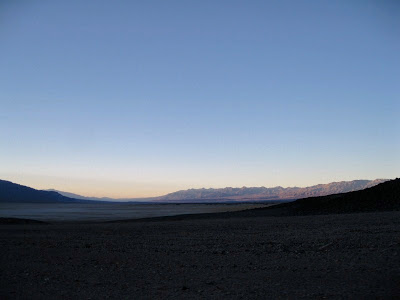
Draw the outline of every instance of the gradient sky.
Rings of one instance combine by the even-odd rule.
[[[96,1],[68,0],[18,1],[0,1],[0,178],[39,188],[52,188],[93,196],[132,197],[153,196],[188,188],[238,186],[305,186],[333,181],[399,177],[400,166],[400,2],[395,0],[315,1]]]

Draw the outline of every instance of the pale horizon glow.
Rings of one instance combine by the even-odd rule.
[[[0,178],[39,189],[54,189],[94,197],[132,198],[158,196],[183,189],[255,186],[310,186],[323,183],[361,179],[396,178],[400,173],[400,1],[293,1],[203,1],[195,3],[184,1],[97,1],[96,5],[83,1],[46,0],[37,2],[23,1],[2,1],[0,8]]]
[[[193,185],[189,186],[185,185],[180,186],[176,185],[171,186],[164,183],[155,183],[143,182],[139,183],[125,182],[115,182],[108,180],[96,180],[80,179],[70,180],[63,178],[33,175],[24,176],[12,175],[7,176],[5,174],[1,179],[28,186],[40,190],[44,190],[53,189],[64,192],[68,192],[88,197],[105,197],[119,199],[157,197],[181,190],[206,188],[220,188],[231,187],[235,188],[248,187],[259,187],[263,186],[269,188],[280,186],[285,188],[290,187],[307,187],[322,184],[326,184],[334,182],[358,180],[393,179],[395,178],[355,178],[339,179],[331,181],[317,182],[305,184],[291,184],[283,186],[279,184],[265,185],[236,185],[215,186]]]

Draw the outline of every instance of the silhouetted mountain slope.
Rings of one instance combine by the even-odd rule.
[[[387,181],[370,188],[359,191],[331,195],[319,197],[313,197],[301,199],[290,203],[282,204],[272,207],[258,210],[264,215],[277,215],[281,216],[286,215],[298,215],[321,214],[342,213],[363,212],[400,210],[400,178]]]
[[[368,211],[391,210],[400,210],[400,179],[398,178],[379,184],[376,186],[359,191],[342,194],[338,194],[322,197],[315,197],[297,200],[292,204],[295,209],[299,211],[310,212],[316,211],[339,212]]]
[[[276,217],[293,216],[334,214],[349,213],[368,212],[391,211],[396,211],[400,210],[400,178],[396,179],[387,181],[378,185],[364,190],[326,196],[306,198],[288,203],[280,204],[264,208],[258,208],[234,212],[214,213],[196,214],[160,217],[147,219],[153,221],[199,219],[234,218],[251,217]],[[139,219],[137,220],[128,220],[125,222],[140,222],[146,219]]]
[[[83,196],[78,194],[67,192],[57,190],[53,189],[48,189],[44,191],[49,191],[56,192],[66,197],[76,199],[82,200],[86,200],[105,201],[118,201],[119,199],[110,198],[106,197],[91,197]]]
[[[279,186],[271,188],[261,187],[252,187],[232,188],[230,187],[218,189],[192,189],[179,191],[162,196],[157,198],[157,200],[167,200],[171,201],[190,200],[227,200],[246,201],[269,200],[282,200],[297,199],[316,196],[322,196],[332,194],[342,193],[359,190],[374,186],[387,180],[385,179],[378,179],[374,180],[360,180],[336,182],[325,184],[321,184],[309,187],[292,187],[284,188]]]
[[[77,194],[63,191],[52,189],[48,189],[45,191],[53,191],[58,193],[69,198],[77,199],[82,200],[87,200],[88,203],[94,203],[94,201],[101,202],[120,202],[139,203],[154,203],[151,201],[155,199],[155,197],[137,198],[119,198],[99,197],[92,197],[84,196]]]
[[[81,202],[81,201],[63,196],[56,192],[50,191],[44,191],[38,190],[28,187],[10,182],[8,181],[0,180],[0,202],[31,203],[52,203],[57,202],[61,203],[70,202]]]

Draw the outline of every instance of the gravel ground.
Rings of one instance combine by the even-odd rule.
[[[205,219],[192,219],[93,224],[60,224],[42,225],[38,224],[0,225],[0,299],[173,299],[177,298],[210,299],[227,299],[310,298],[316,299],[331,298],[400,298],[400,212],[381,212],[319,216],[275,217],[248,217],[226,218],[221,215]]]

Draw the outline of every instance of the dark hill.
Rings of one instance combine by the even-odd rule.
[[[242,212],[244,215],[265,216],[282,216],[305,215],[337,214],[346,213],[366,212],[387,211],[396,211],[400,210],[400,178],[396,178],[366,189],[359,191],[316,197],[311,197],[297,200],[293,202],[277,205],[270,207],[251,210]]]
[[[0,202],[21,203],[56,203],[77,202],[81,202],[81,201],[63,196],[57,192],[36,190],[32,188],[10,182],[8,181],[0,180]]]
[[[270,207],[253,209],[243,211],[231,212],[171,216],[152,218],[148,218],[147,220],[157,221],[170,220],[201,219],[230,218],[253,217],[271,217],[290,216],[313,215],[335,214],[348,213],[368,212],[389,211],[400,211],[400,178],[396,178],[364,190],[326,196],[305,198],[289,203],[275,205]],[[130,222],[134,221],[139,222],[146,219],[137,219],[135,220],[127,220],[123,222]]]
[[[41,221],[29,219],[17,218],[4,218],[0,217],[0,225],[7,225],[14,224],[12,225],[19,224],[49,224],[49,223]]]
[[[307,214],[340,213],[357,212],[380,211],[387,211],[400,210],[400,178],[396,178],[396,179],[384,182],[373,187],[358,191],[319,197],[312,197],[298,200],[285,205],[295,212],[302,214]]]

